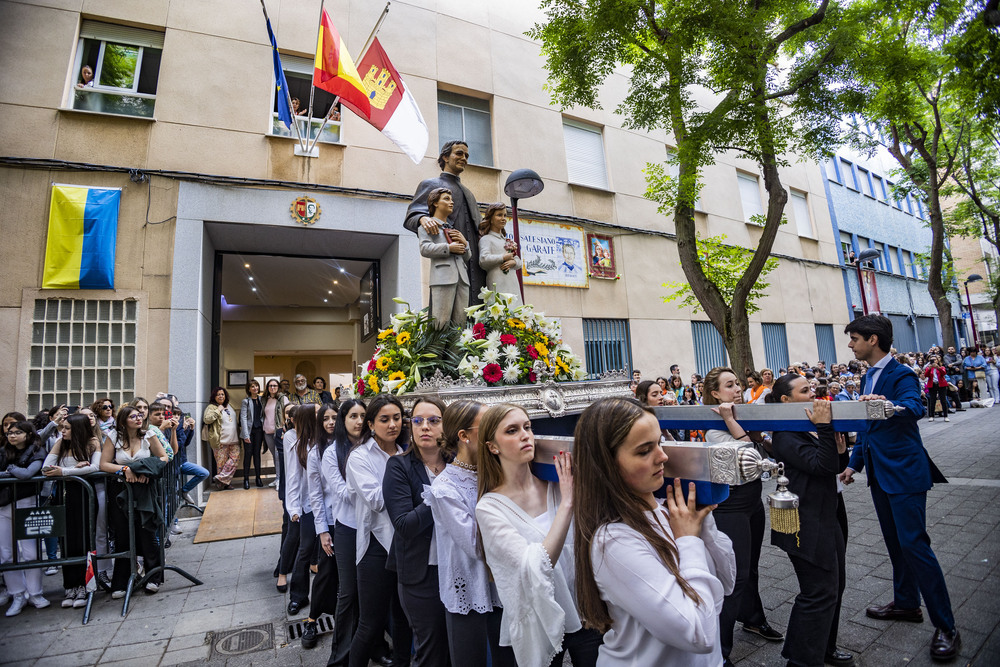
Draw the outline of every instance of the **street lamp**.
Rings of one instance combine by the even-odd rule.
[[[505,182],[504,193],[511,198],[512,209],[513,235],[517,247],[515,253],[516,257],[521,257],[519,230],[517,212],[517,205],[518,199],[533,197],[544,189],[544,183],[538,174],[530,169],[519,169],[512,172]],[[524,301],[523,278],[522,270],[517,270],[517,276],[522,304]]]
[[[862,251],[857,257],[855,263],[857,274],[859,291],[861,295],[864,316],[868,314],[868,305],[865,293],[861,266],[866,261],[880,257],[881,253],[880,249],[870,248]]]
[[[968,308],[973,337],[973,346],[978,347],[977,335],[972,306],[968,286],[969,283],[983,280],[982,276],[978,274],[970,274],[964,282]]]

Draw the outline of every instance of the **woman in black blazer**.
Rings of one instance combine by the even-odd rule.
[[[817,432],[774,432],[772,443],[774,458],[785,464],[785,473],[789,480],[788,489],[799,496],[800,531],[792,535],[771,530],[771,543],[787,553],[793,565],[800,588],[791,612],[782,654],[792,666],[821,667],[825,664],[846,667],[854,664],[852,655],[837,648],[840,610],[845,583],[846,524],[841,523],[846,514],[837,476],[847,465],[846,443],[843,434],[835,433],[831,424],[832,402],[816,399],[807,379],[795,374],[780,377],[764,400],[768,403],[802,403]]]
[[[429,564],[433,531],[433,517],[430,507],[423,502],[424,489],[444,470],[447,457],[442,448],[442,417],[445,406],[435,398],[419,398],[411,410],[411,445],[404,454],[389,458],[383,480],[383,495],[386,509],[394,527],[394,535],[386,569],[396,569],[400,602],[413,631],[415,648],[414,667],[446,667],[450,664],[444,605],[440,600],[437,566]]]

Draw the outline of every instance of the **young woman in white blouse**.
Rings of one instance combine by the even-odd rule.
[[[510,646],[500,647],[499,642],[502,609],[499,597],[482,556],[475,513],[478,496],[477,453],[479,424],[486,407],[474,401],[455,401],[447,406],[442,421],[444,448],[455,453],[454,458],[440,475],[436,477],[424,498],[430,507],[434,521],[440,597],[444,607],[449,649],[452,667],[488,664],[487,649],[494,667],[517,667]]]
[[[563,650],[568,648],[574,667],[594,666],[597,658],[600,636],[596,631],[583,628],[575,601],[572,539],[567,537],[571,527],[573,500],[573,480],[570,454],[561,452],[554,461],[559,481],[550,483],[540,480],[532,474],[530,465],[534,458],[534,438],[530,420],[523,408],[512,404],[498,404],[489,408],[480,419],[478,458],[478,501],[476,513],[487,563],[493,575],[504,610],[501,622],[500,644],[512,647],[519,667],[543,667],[563,664]]]
[[[78,413],[70,416],[60,425],[60,436],[43,463],[42,474],[48,477],[76,476],[87,475],[99,471],[101,455],[101,447],[90,419],[87,415]],[[81,484],[71,483],[65,485],[66,531],[64,557],[86,557],[86,533],[90,524],[87,498]],[[86,605],[87,595],[85,587],[86,563],[63,565],[62,570],[65,596],[61,607],[68,608],[73,607],[80,608]]]
[[[350,649],[349,667],[367,667],[370,656],[385,628],[388,612],[392,608],[393,663],[401,665],[409,664],[412,635],[399,601],[395,571],[386,568],[393,537],[393,526],[385,507],[382,489],[382,483],[388,458],[403,453],[407,440],[407,431],[404,427],[402,405],[394,395],[381,394],[372,400],[367,409],[361,443],[351,451],[347,461],[347,486],[355,496],[357,530],[356,551],[359,621]]]
[[[718,617],[725,594],[731,591],[735,577],[735,560],[729,539],[717,530],[711,515],[712,506],[697,509],[694,483],[690,487],[686,503],[679,482],[667,489],[666,507],[653,494],[663,486],[666,455],[661,447],[659,423],[651,410],[631,400],[614,398],[596,401],[582,413],[575,430],[574,457],[574,531],[576,551],[576,583],[580,612],[593,627],[605,633],[597,664],[602,667],[638,665],[716,667],[722,662]]]
[[[316,539],[312,509],[309,498],[309,481],[306,474],[309,447],[314,440],[317,427],[317,413],[320,406],[313,404],[305,404],[296,409],[293,421],[296,438],[293,444],[285,441],[284,455],[285,473],[285,508],[291,520],[286,540],[297,530],[298,535],[289,593],[288,613],[294,616],[309,603],[310,583],[310,567],[315,551]]]

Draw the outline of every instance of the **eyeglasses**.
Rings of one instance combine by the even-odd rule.
[[[23,435],[26,433],[25,432],[18,430],[17,430],[12,429],[7,431],[7,434],[6,434],[8,438],[13,435]]]
[[[442,422],[442,418],[437,416],[427,417],[419,417],[411,417],[411,423],[415,426],[420,426],[426,421],[431,425],[437,425]]]
[[[128,419],[134,419],[143,420],[143,416],[141,413],[137,412],[132,412],[128,417]]]

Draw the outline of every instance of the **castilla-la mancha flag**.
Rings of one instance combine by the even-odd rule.
[[[362,82],[368,92],[369,113],[363,113],[363,108],[356,107],[350,99],[342,98],[342,102],[380,131],[393,142],[417,164],[424,157],[429,139],[427,126],[413,97],[376,37],[359,62],[359,70],[363,78]]]
[[[329,15],[324,8],[321,18],[314,64],[313,85],[340,97],[341,101],[347,103],[358,114],[367,119],[370,112],[370,104],[368,100],[368,91],[362,82],[355,65]]]

